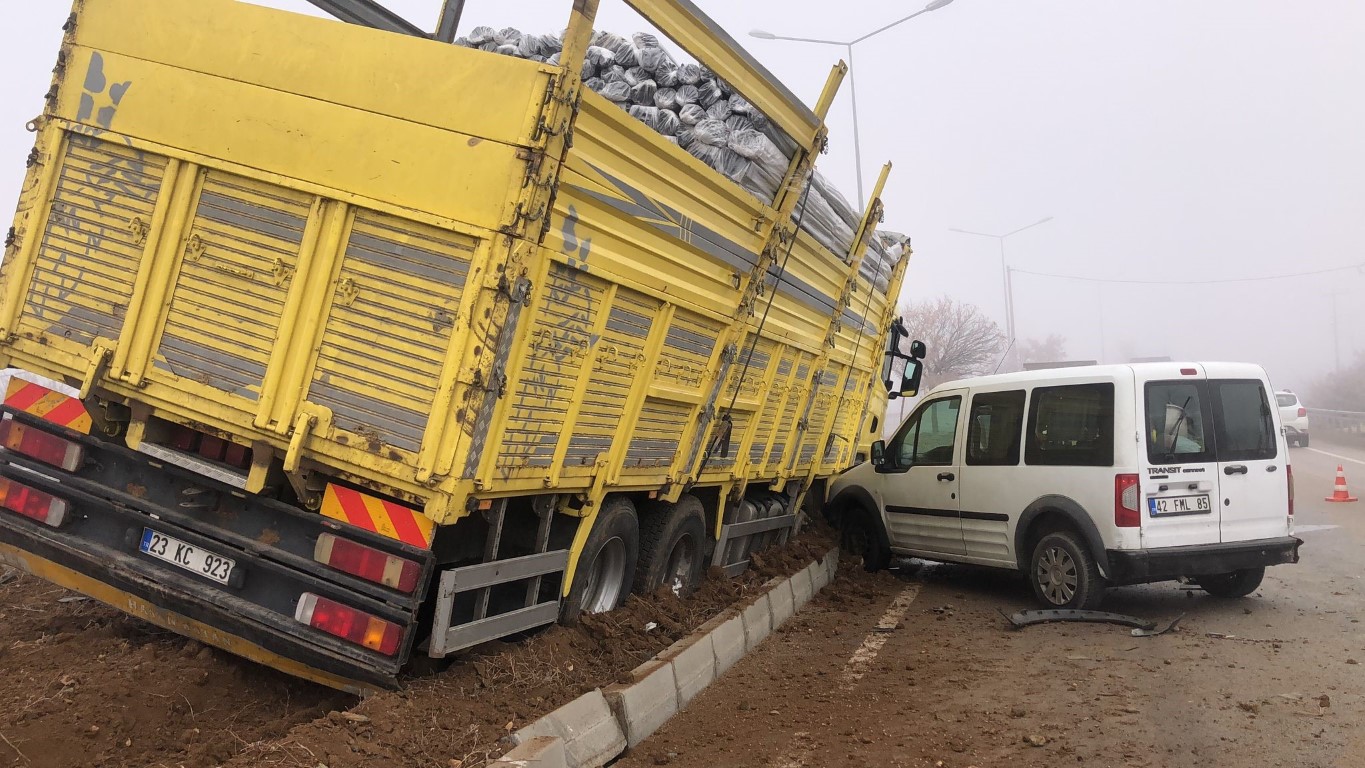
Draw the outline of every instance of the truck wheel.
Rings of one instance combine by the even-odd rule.
[[[878,523],[870,512],[860,506],[855,506],[846,510],[842,516],[840,541],[843,552],[848,555],[862,558],[864,569],[868,572],[877,572],[889,566],[891,554],[889,548],[883,543]]]
[[[676,504],[660,503],[646,513],[641,524],[640,537],[641,546],[640,563],[634,582],[635,593],[646,594],[666,585],[680,598],[696,590],[705,567],[707,532],[703,504],[692,495],[683,495]]]
[[[599,512],[580,556],[570,591],[561,609],[561,622],[572,623],[583,613],[601,613],[617,608],[626,597],[634,580],[639,554],[639,525],[633,504],[627,499],[618,497],[607,500]]]
[[[1198,585],[1211,595],[1224,598],[1239,598],[1248,596],[1261,585],[1265,571],[1264,566],[1255,568],[1241,569],[1230,573],[1205,576],[1199,576]]]
[[[1030,563],[1028,578],[1037,598],[1049,609],[1097,609],[1104,597],[1106,586],[1092,555],[1073,532],[1064,530],[1049,533],[1041,538],[1035,547]]]

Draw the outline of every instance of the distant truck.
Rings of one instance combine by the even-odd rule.
[[[891,323],[909,249],[874,236],[885,171],[845,253],[821,246],[793,216],[826,135],[823,121],[845,67],[837,66],[815,110],[805,107],[691,5],[645,0],[630,4],[738,89],[797,147],[775,199],[762,201],[583,86],[579,74],[597,2],[574,2],[558,66],[224,0],[80,0],[75,4],[41,118],[0,275],[0,362],[66,383],[76,398],[17,377],[9,384],[0,435],[0,559],[164,627],[299,676],[355,692],[390,686],[413,655],[443,656],[488,640],[618,605],[631,590],[691,589],[709,563],[742,571],[752,542],[786,536],[802,503],[877,438],[889,394],[914,391],[914,375],[884,386],[901,340]]]

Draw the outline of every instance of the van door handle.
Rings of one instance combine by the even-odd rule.
[[[937,479],[940,481],[948,481],[950,482],[955,480],[955,474],[951,472],[942,472],[937,475]]]
[[[1245,475],[1249,471],[1245,465],[1229,465],[1224,468],[1224,473],[1227,475],[1241,474]]]

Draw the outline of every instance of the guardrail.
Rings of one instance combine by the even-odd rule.
[[[1311,424],[1310,433],[1317,434],[1328,432],[1350,435],[1358,435],[1365,436],[1365,412],[1338,411],[1325,409],[1307,408]]]

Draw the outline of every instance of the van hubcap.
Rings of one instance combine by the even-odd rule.
[[[1059,547],[1050,547],[1044,551],[1037,565],[1036,578],[1045,598],[1054,605],[1064,605],[1071,601],[1076,593],[1078,584],[1078,569],[1075,561],[1066,550]]]

